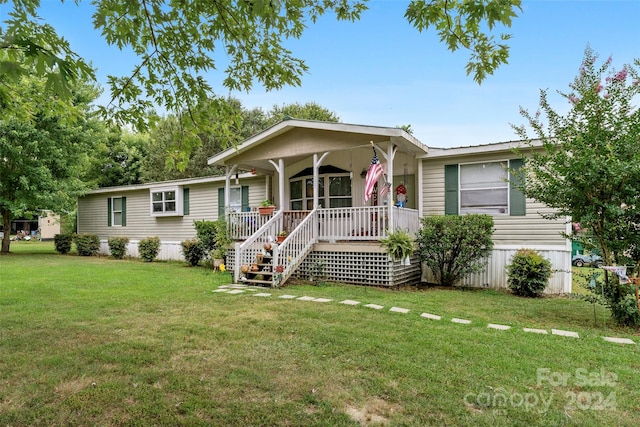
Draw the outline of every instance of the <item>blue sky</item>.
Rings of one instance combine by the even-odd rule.
[[[267,111],[274,105],[313,101],[333,111],[346,123],[388,126],[411,125],[415,137],[431,147],[447,147],[483,144],[518,139],[509,123],[522,124],[519,107],[533,111],[537,109],[540,89],[549,89],[551,104],[559,111],[567,110],[566,102],[554,94],[558,90],[565,91],[577,73],[587,44],[603,59],[612,56],[616,70],[640,57],[640,0],[523,0],[523,10],[512,26],[511,52],[509,62],[479,85],[464,73],[468,55],[464,50],[452,54],[441,44],[435,32],[417,33],[403,17],[408,0],[373,0],[359,22],[339,22],[329,16],[322,17],[316,25],[311,24],[300,40],[292,40],[289,47],[310,66],[309,73],[303,76],[301,87],[288,87],[278,91],[266,92],[257,86],[248,93],[230,93],[240,99],[247,108],[260,107]],[[92,6],[84,0],[79,7],[72,2],[61,3],[57,0],[42,0],[41,16],[69,40],[73,49],[98,68],[98,78],[103,84],[108,74],[126,74],[134,67],[136,58],[106,45],[91,25]],[[224,75],[211,73],[210,82],[222,95],[230,94],[221,85]],[[0,19],[4,20],[8,5],[0,7]]]

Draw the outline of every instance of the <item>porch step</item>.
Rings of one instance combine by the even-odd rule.
[[[263,286],[271,287],[272,285],[272,281],[270,280],[247,279],[246,279],[246,277],[243,282],[243,283],[248,284],[253,284]]]

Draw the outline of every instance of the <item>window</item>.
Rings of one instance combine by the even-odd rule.
[[[473,213],[500,214],[508,214],[508,177],[507,162],[486,162],[488,163],[466,164],[460,165],[460,214]]]
[[[183,215],[182,192],[179,187],[174,187],[170,188],[159,188],[150,190],[151,196],[151,216],[174,216]]]
[[[230,187],[230,193],[229,208],[230,212],[242,212],[242,191],[241,187]]]
[[[108,199],[108,207],[107,211],[108,219],[108,226],[126,226],[126,197],[113,197]]]
[[[344,207],[348,207],[352,206],[351,190],[351,181],[350,174],[347,173],[338,175],[319,175],[318,189],[319,207],[324,208],[328,206],[332,208]],[[314,195],[313,177],[298,177],[290,180],[290,201],[292,210],[312,210]],[[325,191],[328,187],[329,191]]]
[[[497,161],[478,163],[445,165],[444,169],[445,175],[445,214],[450,215],[473,213],[481,213],[499,215],[522,216],[526,215],[526,199],[523,193],[516,187],[518,176],[511,174],[510,170],[517,171],[522,165],[522,159],[514,159],[507,161]]]

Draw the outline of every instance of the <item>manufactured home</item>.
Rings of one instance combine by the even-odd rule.
[[[395,286],[429,280],[431,272],[422,270],[415,256],[408,265],[391,259],[380,246],[379,240],[390,230],[401,228],[417,234],[422,215],[488,213],[495,219],[494,249],[484,272],[465,278],[464,285],[501,288],[506,286],[505,266],[518,248],[536,249],[550,259],[555,271],[547,291],[553,293],[570,292],[570,267],[571,245],[562,235],[570,221],[552,221],[542,218],[549,209],[526,198],[512,186],[508,170],[520,166],[520,158],[511,151],[519,144],[515,142],[446,149],[427,147],[403,129],[290,119],[279,123],[233,147],[210,158],[207,162],[227,168],[224,176],[98,189],[79,199],[78,210],[78,232],[98,234],[102,241],[102,252],[107,253],[106,239],[113,236],[130,237],[129,254],[136,256],[138,239],[157,235],[162,241],[160,259],[182,259],[179,242],[195,237],[194,221],[226,218],[234,243],[228,252],[227,267],[233,272],[235,280],[277,286],[291,277],[304,279],[320,275],[326,280],[366,285]],[[367,174],[375,155],[382,167],[383,174],[373,187],[369,199],[365,202]],[[266,198],[277,207],[273,213],[264,216],[257,209]],[[258,254],[265,255],[257,273],[246,273],[244,266],[256,264]],[[280,244],[275,241],[282,233],[287,235]]]

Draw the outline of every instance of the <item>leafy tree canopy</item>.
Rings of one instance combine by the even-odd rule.
[[[247,91],[257,82],[269,90],[302,83],[300,78],[308,69],[306,63],[285,47],[287,39],[301,37],[306,27],[328,13],[340,20],[358,20],[366,9],[367,0],[220,0],[216,1],[182,0],[94,0],[93,25],[110,45],[133,50],[139,56],[139,62],[127,76],[109,76],[108,85],[113,99],[108,105],[99,107],[103,114],[121,123],[130,123],[140,130],[149,124],[147,111],[154,109],[188,115],[201,126],[206,126],[207,120],[192,113],[196,108],[216,98],[204,75],[224,66],[220,79],[227,89]],[[481,82],[508,58],[507,34],[494,35],[498,27],[509,27],[520,8],[521,0],[411,0],[404,14],[409,23],[419,31],[435,30],[449,50],[468,49],[470,53],[467,71],[477,82]],[[14,80],[30,73],[33,68],[46,79],[46,88],[63,97],[69,95],[74,81],[95,77],[93,71],[50,26],[36,16],[41,0],[13,0],[11,9],[0,33],[0,81]],[[8,97],[6,92],[0,91],[0,97]]]
[[[627,64],[620,69],[613,69],[611,57],[597,66],[597,57],[588,46],[581,67],[568,92],[558,92],[570,104],[570,110],[564,115],[558,113],[549,104],[546,90],[540,93],[540,109],[533,114],[521,108],[521,113],[543,145],[543,151],[533,151],[523,171],[533,179],[527,179],[524,190],[527,195],[556,209],[555,218],[568,216],[595,235],[597,248],[602,250],[606,262],[611,263],[633,245],[638,244],[635,228],[640,222],[640,111],[633,103],[638,101],[640,93],[640,60],[635,59],[635,66]],[[514,128],[524,140],[529,137],[525,125]]]
[[[58,98],[46,95],[46,80],[33,77],[21,77],[16,84],[8,85],[6,90],[14,96],[37,101],[24,104],[17,103],[15,107],[4,109],[0,122],[0,214],[3,219],[4,238],[1,252],[9,252],[10,219],[47,209],[62,212],[75,206],[76,198],[86,187],[82,180],[89,153],[94,140],[102,138],[103,127],[95,120],[88,117],[88,106],[97,96],[98,91],[90,85],[78,84],[71,90],[69,106],[61,110]],[[21,116],[28,108],[30,119],[26,120]]]
[[[527,177],[522,188],[526,195],[555,209],[554,218],[569,217],[588,233],[568,236],[582,241],[585,247],[601,250],[606,265],[626,265],[630,255],[640,268],[640,149],[640,110],[633,103],[640,100],[640,60],[634,60],[635,66],[627,64],[620,69],[612,68],[612,58],[597,66],[597,57],[588,46],[578,75],[570,86],[570,92],[558,92],[569,102],[570,110],[563,116],[549,106],[546,90],[540,93],[540,110],[532,114],[522,108],[521,113],[542,143],[542,151],[533,150],[522,169]],[[626,325],[640,325],[640,301],[636,301],[634,287],[609,278],[605,271],[605,281],[597,280],[595,285],[589,287],[591,294],[587,299],[608,306],[616,323]],[[523,139],[528,137],[525,126],[515,127]]]

